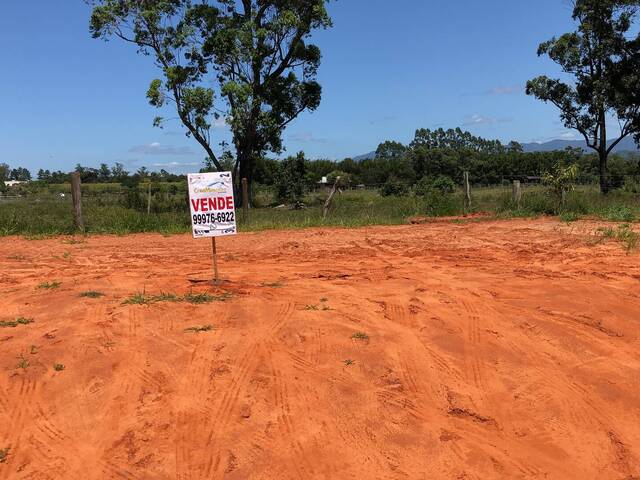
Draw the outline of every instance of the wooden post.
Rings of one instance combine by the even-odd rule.
[[[471,208],[471,199],[469,179],[469,172],[464,170],[463,177],[464,178],[463,185],[464,190],[463,205],[463,211],[465,217],[468,214]]]
[[[522,196],[521,187],[521,182],[518,180],[513,180],[512,195],[514,204],[518,207],[519,209]]]
[[[150,213],[151,207],[151,182],[149,182],[148,187],[148,194],[147,211],[147,215],[151,214]]]
[[[79,172],[72,172],[71,175],[71,190],[73,206],[74,216],[74,222],[76,227],[79,231],[84,232],[85,230],[82,212],[81,185],[81,180]]]
[[[323,206],[323,219],[325,219],[327,215],[333,198],[337,190],[340,178],[339,175],[336,179],[331,191]]]
[[[242,178],[241,182],[242,186],[242,197],[243,219],[245,222],[248,221],[249,201],[248,182],[246,178]]]
[[[212,254],[213,260],[214,278],[213,283],[214,285],[218,285],[220,283],[219,276],[217,258],[217,256],[216,237],[211,237],[212,243]]]

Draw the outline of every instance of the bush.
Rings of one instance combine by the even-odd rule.
[[[383,185],[380,189],[380,194],[383,196],[407,196],[409,193],[409,189],[408,185],[402,182],[393,179],[389,179]]]
[[[274,180],[276,189],[276,197],[279,202],[297,205],[301,203],[306,187],[305,182],[306,170],[304,153],[300,152],[294,157],[289,157],[280,163],[274,176]]]
[[[426,176],[421,179],[416,183],[415,190],[415,194],[418,196],[427,196],[432,192],[439,193],[444,195],[454,193],[456,186],[454,182],[449,176],[440,175],[434,178]]]
[[[633,213],[629,207],[621,205],[614,205],[616,206],[611,206],[605,209],[603,213],[603,217],[608,220],[615,221],[632,222],[635,218]]]

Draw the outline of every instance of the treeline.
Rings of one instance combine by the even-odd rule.
[[[158,172],[154,171],[149,171],[146,167],[142,167],[133,173],[126,171],[123,164],[116,162],[113,167],[109,167],[106,163],[101,163],[98,168],[87,167],[77,164],[74,171],[79,173],[82,183],[109,183],[136,184],[144,180],[171,182],[179,181],[185,179],[185,175],[179,175],[170,173],[163,169]],[[44,183],[65,183],[69,181],[69,173],[58,171],[52,171],[40,169],[37,174],[37,179]]]
[[[31,180],[31,174],[29,170],[25,168],[21,167],[11,168],[8,164],[4,163],[0,163],[0,183],[3,183],[5,181],[27,181]]]
[[[381,186],[388,183],[402,184],[411,187],[426,178],[446,177],[459,184],[464,171],[469,171],[471,182],[476,185],[494,185],[515,179],[533,182],[559,165],[579,165],[579,182],[585,183],[596,182],[598,178],[598,156],[586,153],[582,150],[569,148],[561,151],[525,153],[520,144],[514,141],[505,146],[499,140],[488,140],[458,129],[419,129],[408,146],[396,141],[385,141],[379,145],[373,158],[358,161],[349,158],[339,161],[324,159],[315,160],[307,159],[303,152],[283,160],[261,158],[256,160],[253,178],[258,185],[274,187],[280,190],[293,189],[310,189],[326,176],[330,183],[339,175],[344,186]],[[185,174],[175,174],[162,170],[155,172],[143,167],[132,173],[125,170],[123,164],[117,163],[111,167],[103,163],[97,168],[76,165],[75,171],[79,172],[83,183],[119,183],[130,187],[143,181],[162,182],[177,182],[186,180]],[[611,188],[620,188],[631,178],[640,176],[640,156],[636,154],[613,155],[609,160],[608,179]],[[37,172],[37,181],[51,184],[68,182],[68,172],[41,170]],[[29,179],[30,175],[27,169],[10,169],[8,165],[0,168],[8,179]]]
[[[460,183],[464,171],[469,171],[471,182],[476,185],[495,185],[508,180],[535,181],[558,166],[579,165],[579,181],[585,183],[596,182],[598,178],[598,155],[584,153],[581,149],[570,149],[559,151],[524,153],[521,144],[514,142],[504,145],[499,141],[482,139],[460,129],[439,130],[418,129],[413,140],[408,146],[396,141],[386,141],[379,145],[373,158],[358,161],[348,158],[341,161],[300,159],[300,155],[282,161],[263,159],[257,163],[253,178],[260,184],[277,186],[284,176],[287,182],[300,175],[308,186],[327,176],[329,181],[338,176],[344,184],[374,186],[397,182],[411,187],[424,178],[448,177],[456,183]],[[609,160],[608,179],[612,188],[621,188],[628,177],[640,176],[640,155],[613,155]],[[298,172],[296,174],[282,172],[287,169]],[[295,163],[295,168],[287,165]]]

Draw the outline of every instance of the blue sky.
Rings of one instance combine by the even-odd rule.
[[[558,74],[556,65],[535,55],[539,42],[572,29],[568,0],[393,0],[332,0],[329,7],[335,28],[314,35],[324,57],[318,78],[323,86],[323,102],[316,112],[303,114],[283,133],[288,154],[304,149],[308,157],[340,159],[368,152],[387,139],[409,142],[417,128],[461,127],[484,137],[525,142],[576,138],[559,124],[557,110],[523,94],[526,80],[540,74]],[[150,59],[136,54],[135,47],[115,40],[107,42],[92,39],[88,31],[89,7],[81,0],[34,0],[30,2],[5,2],[0,19],[0,44],[2,48],[2,68],[0,72],[0,161],[34,170],[41,168],[71,170],[76,163],[91,166],[119,161],[132,171],[141,166],[182,172],[197,169],[205,155],[197,143],[185,137],[178,123],[170,123],[163,131],[151,126],[157,111],[146,103],[145,94],[149,81],[159,75]],[[216,128],[214,137],[229,139],[225,127]]]

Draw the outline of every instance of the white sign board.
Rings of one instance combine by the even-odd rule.
[[[188,181],[189,199],[193,234],[194,238],[213,237],[237,234],[232,177],[231,171],[210,173],[188,174]]]

